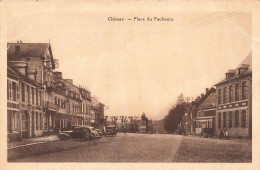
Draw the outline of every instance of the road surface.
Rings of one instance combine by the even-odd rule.
[[[251,162],[252,158],[252,151],[251,140],[240,139],[222,140],[218,139],[202,138],[195,136],[187,136],[164,134],[139,134],[127,133],[126,135],[122,133],[118,133],[117,137],[103,137],[99,140],[91,141],[81,141],[84,142],[89,142],[86,145],[79,147],[58,152],[34,156],[16,160],[13,161],[18,162]],[[65,143],[69,141],[61,141]]]

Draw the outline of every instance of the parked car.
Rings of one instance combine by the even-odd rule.
[[[104,134],[106,135],[104,136],[116,136],[117,134],[117,129],[116,125],[110,125],[106,127],[106,130]]]
[[[213,129],[211,128],[202,128],[201,131],[201,137],[207,138],[210,137],[212,138],[214,133]]]
[[[89,126],[73,126],[71,130],[66,131],[62,131],[59,133],[59,137],[62,141],[63,140],[71,138],[80,139],[88,140],[93,139],[99,136],[97,132],[93,127]]]
[[[95,129],[95,131],[97,131],[98,136],[96,137],[101,138],[102,138],[102,131],[99,129]]]

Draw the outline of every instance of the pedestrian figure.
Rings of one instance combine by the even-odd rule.
[[[225,133],[225,139],[229,140],[228,130],[226,128]]]

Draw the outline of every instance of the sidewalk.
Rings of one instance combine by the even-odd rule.
[[[56,135],[50,135],[52,136],[36,137],[38,138],[23,139],[22,141],[18,141],[8,142],[7,145],[8,150],[17,148],[26,146],[38,144],[42,143],[46,143],[47,142],[59,140],[58,136]]]
[[[55,152],[59,152],[65,150],[72,149],[89,145],[95,144],[99,141],[94,140],[92,141],[76,140],[72,139],[66,140],[61,140],[55,135],[51,135],[53,136],[48,136],[35,138],[27,139],[21,141],[13,142],[8,142],[7,159],[10,162],[15,162],[15,160],[27,157],[38,155],[47,154]]]

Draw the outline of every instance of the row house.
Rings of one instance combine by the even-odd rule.
[[[61,82],[66,86],[68,90],[67,91],[68,107],[70,111],[70,121],[71,126],[80,125],[84,125],[85,119],[84,121],[85,116],[82,111],[82,99],[81,97],[79,88],[73,84],[73,80],[71,79],[61,79]]]
[[[49,135],[57,133],[59,129],[68,129],[73,126],[78,125],[91,125],[91,119],[94,118],[94,123],[95,127],[100,127],[100,123],[104,116],[104,105],[97,101],[95,106],[91,110],[91,92],[81,87],[75,86],[72,79],[62,79],[62,72],[55,71],[56,65],[56,61],[53,57],[50,43],[23,43],[19,41],[16,43],[7,43],[7,56],[8,66],[7,85],[8,89],[7,90],[8,98],[7,102],[8,108],[8,139],[18,139],[34,137],[45,135]],[[91,111],[95,110],[93,116],[91,116]]]
[[[84,124],[86,125],[90,125],[91,123],[91,92],[88,90],[84,88],[80,87],[79,88],[81,96],[82,104],[82,108],[81,106],[82,110],[80,111],[82,111],[84,118],[84,122],[85,120]]]
[[[250,53],[238,67],[234,70],[230,70],[224,75],[226,75],[224,80],[216,84],[217,105],[216,108],[216,133],[219,134],[222,129],[226,129],[229,131],[229,135],[237,137],[239,136],[246,137],[252,137],[252,53]]]
[[[96,128],[103,129],[104,125],[104,107],[105,105],[97,100],[95,97],[92,97],[91,100],[91,126],[95,127]]]
[[[7,124],[8,140],[12,141],[13,140],[19,140],[23,138],[27,138],[39,136],[43,135],[43,125],[42,121],[43,117],[43,86],[39,85],[40,84],[35,83],[35,70],[28,70],[28,64],[25,62],[8,62],[7,71]]]
[[[216,89],[213,87],[209,90],[207,87],[205,95],[201,95],[201,97],[199,101],[197,102],[196,107],[196,114],[197,114],[195,119],[196,121],[196,128],[195,133],[196,135],[200,135],[202,133],[202,129],[207,129],[207,132],[211,132],[212,134],[214,133],[215,125],[216,106]]]
[[[39,136],[43,135],[43,133],[49,129],[46,125],[48,123],[42,123],[49,119],[44,108],[44,102],[46,97],[45,84],[50,78],[52,71],[55,67],[50,44],[48,43],[33,43],[35,44],[27,43],[23,43],[20,41],[16,43],[7,43],[7,58],[8,64],[17,67],[17,71],[22,74],[26,78],[34,81],[34,87],[39,86],[43,88],[43,91],[40,91],[40,95],[38,90],[34,90],[27,84],[21,84],[21,91],[25,90],[25,99],[22,98],[22,102],[20,110],[22,112],[23,126],[24,124],[23,133],[22,138],[29,137]],[[35,95],[41,96],[41,107],[36,107],[38,111],[28,111],[27,109],[31,108],[35,108],[35,104],[34,100],[31,96]],[[39,119],[35,122],[31,120]],[[31,130],[33,129],[40,129],[38,130]],[[27,130],[24,130],[27,126]]]

